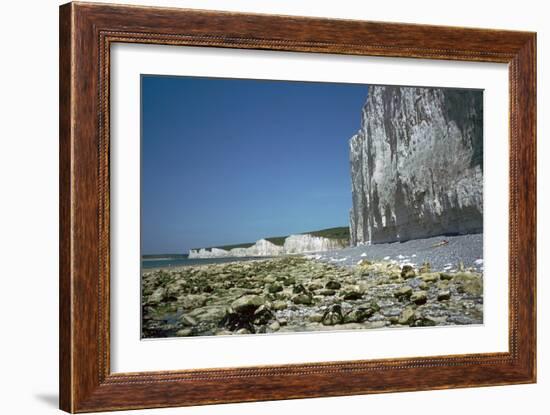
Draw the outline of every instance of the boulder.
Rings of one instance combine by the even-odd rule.
[[[413,288],[407,285],[406,285],[399,288],[394,291],[394,296],[399,299],[401,300],[410,298],[413,292]]]
[[[303,286],[305,285],[299,284],[295,284],[293,288],[293,293],[296,294],[302,293],[306,293],[309,291]]]
[[[431,264],[428,262],[424,262],[420,268],[419,269],[419,273],[421,274],[425,273],[429,273],[431,270]]]
[[[266,324],[274,318],[274,316],[270,309],[264,304],[265,305],[262,305],[254,312],[252,320],[253,324],[260,325],[264,325]]]
[[[454,276],[453,281],[454,284],[457,285],[457,291],[460,293],[466,294],[470,296],[481,296],[483,293],[483,282],[481,276],[478,274],[466,272],[459,272]]]
[[[401,270],[401,277],[405,279],[413,278],[417,275],[416,274],[413,267],[410,265],[404,265]]]
[[[188,316],[191,316],[199,322],[211,322],[217,324],[224,318],[227,313],[227,306],[206,306],[194,310],[188,313]]]
[[[204,306],[207,300],[206,296],[199,294],[187,294],[177,298],[178,304],[184,309],[193,309],[198,308]]]
[[[148,303],[151,304],[156,304],[161,303],[164,299],[165,294],[167,290],[163,287],[158,287],[148,298]]]
[[[239,298],[231,303],[231,307],[236,313],[243,314],[251,314],[257,309],[261,306],[265,304],[265,301],[263,297],[256,295],[246,295]]]
[[[427,283],[431,283],[435,282],[439,280],[440,274],[436,272],[432,273],[427,272],[429,273],[422,273],[420,276],[421,280]]]
[[[337,304],[335,304],[330,307],[324,314],[322,320],[322,324],[325,325],[330,326],[338,324],[341,324],[343,321],[341,306]]]
[[[346,286],[341,293],[342,296],[344,300],[357,300],[362,298],[364,293],[358,286]]]
[[[358,307],[353,309],[344,316],[344,323],[360,323],[366,320],[370,317],[375,313],[375,309],[371,307]]]
[[[320,314],[316,313],[309,316],[309,321],[313,322],[318,323],[322,322],[323,318],[323,314]]]
[[[328,289],[333,290],[337,290],[341,288],[341,284],[337,281],[331,280],[326,283],[325,288]]]
[[[405,325],[409,325],[415,322],[415,312],[414,308],[410,307],[406,307],[402,312],[399,317],[398,320],[398,324]]]
[[[313,303],[313,299],[311,295],[309,294],[304,293],[300,293],[295,295],[291,299],[294,304],[303,305],[310,305]]]
[[[309,284],[307,288],[311,291],[315,291],[318,290],[323,289],[323,285],[321,283],[315,282],[310,284]]]
[[[451,294],[449,290],[443,290],[445,291],[440,291],[437,296],[437,300],[440,301],[448,300],[451,298]]]
[[[411,301],[418,305],[425,304],[427,301],[427,292],[425,291],[415,291],[417,292],[413,292],[410,298],[410,302]]]
[[[198,323],[198,321],[196,319],[189,315],[183,314],[179,319],[180,324],[183,326],[188,327],[192,327],[197,325]]]
[[[271,305],[271,309],[275,311],[279,311],[283,310],[287,308],[287,302],[282,300],[276,300],[278,301],[274,301]]]
[[[270,330],[273,331],[278,331],[280,328],[280,323],[277,321],[273,321],[269,326]]]
[[[270,284],[266,286],[268,293],[276,293],[284,290],[282,284],[275,282]]]

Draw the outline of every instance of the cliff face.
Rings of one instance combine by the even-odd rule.
[[[302,234],[298,235],[291,235],[286,238],[283,246],[276,245],[264,239],[260,239],[253,245],[247,248],[234,248],[230,250],[219,249],[219,248],[192,250],[189,251],[189,258],[208,258],[231,257],[249,257],[276,256],[284,254],[290,254],[310,252],[324,251],[342,248],[346,246],[345,242],[339,240],[314,236],[307,234]]]
[[[285,239],[283,250],[287,254],[310,252],[326,251],[340,249],[347,245],[340,240],[326,238],[324,237],[314,236],[307,234],[303,234],[299,235],[291,235]]]
[[[352,244],[393,242],[445,234],[481,233],[483,226],[483,91],[451,89],[384,86],[370,86],[367,101],[363,109],[361,129],[349,140],[352,187],[352,208],[350,214],[350,235]]]

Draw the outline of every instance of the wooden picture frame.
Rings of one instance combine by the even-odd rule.
[[[60,7],[60,408],[69,412],[83,412],[328,396],[527,383],[536,381],[536,34],[525,32],[295,17],[100,4],[70,3]],[[505,63],[509,65],[510,144],[509,335],[509,352],[375,360],[293,364],[276,366],[135,373],[110,373],[109,303],[110,237],[109,204],[109,78],[110,46],[116,42],[304,52]]]

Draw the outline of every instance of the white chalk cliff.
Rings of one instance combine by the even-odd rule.
[[[252,246],[245,248],[235,248],[227,250],[216,248],[207,249],[203,248],[199,249],[193,249],[189,251],[189,258],[193,259],[233,257],[266,257],[277,256],[285,254],[292,254],[324,251],[344,248],[346,244],[343,240],[314,236],[307,234],[301,234],[299,235],[291,235],[286,238],[282,247],[264,239],[260,239]]]
[[[386,86],[369,86],[367,102],[363,108],[361,128],[349,141],[352,187],[352,208],[350,214],[350,237],[351,245],[400,241],[446,234],[460,234],[481,232],[483,228],[483,91],[453,89]]]
[[[286,254],[327,251],[331,250],[340,249],[347,245],[341,240],[315,236],[308,234],[301,234],[299,235],[291,235],[286,238],[283,247],[283,252]]]

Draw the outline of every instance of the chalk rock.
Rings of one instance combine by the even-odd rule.
[[[352,208],[350,214],[350,233],[352,245],[401,241],[444,234],[461,234],[482,232],[483,226],[483,96],[482,91],[445,88],[430,88],[387,86],[369,86],[367,101],[363,109],[361,129],[349,141],[351,168],[352,194]]]

